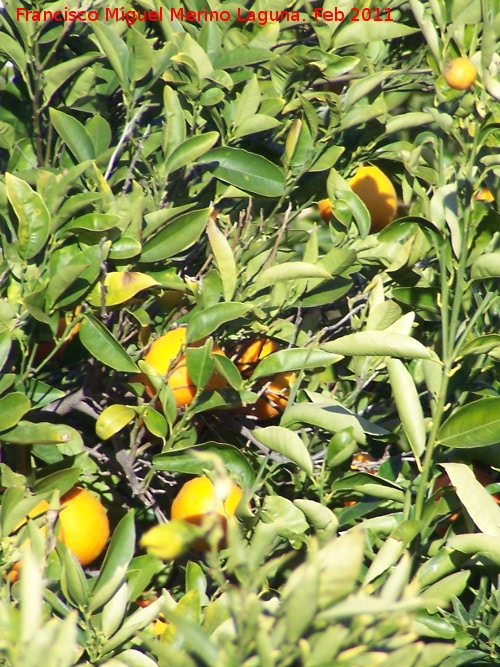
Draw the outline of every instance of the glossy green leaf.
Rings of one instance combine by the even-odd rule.
[[[480,533],[467,534],[455,535],[447,539],[447,546],[469,555],[479,555],[484,556],[493,562],[495,565],[500,566],[500,537],[497,535],[494,536]]]
[[[332,277],[331,274],[319,265],[303,262],[286,262],[286,263],[273,266],[266,269],[259,274],[255,283],[255,288],[260,289],[279,282],[304,278],[317,278],[328,279]]]
[[[166,162],[166,168],[169,174],[193,162],[208,152],[219,139],[219,132],[209,132],[197,136],[191,137],[175,148],[169,156]]]
[[[85,608],[88,603],[88,590],[87,581],[81,566],[72,552],[63,543],[59,543],[57,548],[61,558],[62,563],[61,582],[61,587],[64,595],[69,602],[74,606],[81,609]]]
[[[473,279],[483,279],[500,277],[500,251],[494,251],[496,252],[485,253],[475,260],[472,266],[471,274]]]
[[[187,348],[186,355],[188,374],[194,384],[198,387],[203,389],[207,384],[213,374],[215,362],[211,353],[213,343],[209,339],[203,346],[197,347]]]
[[[31,402],[25,395],[19,392],[13,392],[0,398],[0,431],[5,431],[14,427],[31,408]]]
[[[135,528],[133,511],[129,511],[120,521],[114,531],[99,575],[91,592],[89,609],[93,611],[97,610],[107,603],[125,581],[127,570],[135,551]]]
[[[207,164],[212,174],[218,179],[247,192],[269,197],[278,197],[282,195],[285,185],[284,173],[279,167],[260,155],[237,148],[222,147],[212,150],[197,162]]]
[[[91,355],[106,365],[118,371],[134,373],[138,372],[138,368],[121,345],[116,340],[108,330],[92,315],[86,314],[81,324],[79,332],[79,337],[81,342]]]
[[[51,123],[63,141],[79,163],[88,160],[93,160],[96,158],[94,146],[92,140],[84,126],[74,117],[53,108],[49,109]]]
[[[130,84],[130,62],[131,54],[126,44],[115,30],[106,23],[100,21],[98,22],[92,22],[91,26],[96,36],[99,45],[106,56],[117,77],[124,90],[128,92]]]
[[[28,183],[7,172],[5,179],[7,197],[18,219],[17,238],[17,244],[20,255],[27,260],[33,258],[45,245],[49,237],[50,221],[50,214],[41,196],[31,188]]]
[[[281,372],[324,367],[336,362],[341,358],[339,355],[332,354],[319,349],[311,348],[293,348],[291,349],[278,351],[269,355],[260,361],[252,376],[253,379],[271,376]]]
[[[438,430],[437,439],[443,446],[458,448],[486,447],[500,442],[500,398],[483,398],[456,409]]]
[[[441,465],[446,472],[454,488],[455,492],[471,518],[480,531],[489,535],[495,535],[500,538],[500,509],[495,500],[475,477],[473,470],[466,465],[461,463],[446,463]]]
[[[386,362],[391,386],[396,405],[403,427],[415,457],[419,460],[424,453],[426,442],[426,432],[424,416],[417,389],[410,373],[404,365],[399,359],[390,359]]]
[[[169,223],[159,232],[145,243],[141,255],[142,262],[154,262],[166,259],[175,255],[185,250],[195,243],[205,229],[207,223],[211,213],[211,209],[207,208],[188,212],[179,216],[173,221]]]
[[[220,277],[222,284],[224,300],[229,302],[233,298],[236,288],[238,275],[238,271],[232,249],[226,237],[218,227],[214,220],[210,218],[207,224],[207,234],[211,248]]]
[[[234,302],[223,302],[214,305],[193,314],[188,323],[187,337],[188,343],[197,341],[215,332],[219,327],[228,322],[231,322],[244,316],[250,308],[249,304]]]
[[[297,434],[290,430],[279,426],[272,426],[268,427],[254,429],[254,437],[262,444],[269,449],[278,453],[287,458],[294,463],[300,468],[309,474],[313,473],[313,463],[310,455],[306,447],[301,439]]]
[[[64,424],[54,424],[47,422],[42,422],[32,423],[21,419],[13,429],[0,434],[0,441],[12,444],[21,445],[58,445],[73,446],[83,450],[83,442],[80,433],[73,428]]]
[[[201,475],[209,468],[207,461],[195,455],[197,451],[213,453],[220,457],[230,474],[243,489],[251,488],[255,478],[255,473],[242,451],[232,445],[224,443],[211,442],[184,449],[177,449],[162,453],[154,457],[154,469],[193,475]]]
[[[121,430],[134,419],[136,413],[131,407],[119,404],[114,404],[106,407],[99,416],[96,422],[96,433],[99,438],[105,440],[110,438]]]
[[[384,331],[362,331],[338,338],[333,341],[321,344],[321,348],[325,351],[346,356],[382,356],[410,358],[434,359],[435,355],[432,351],[424,346],[418,341],[408,336],[395,333],[388,333]]]
[[[462,346],[459,351],[460,356],[465,356],[470,354],[474,354],[478,355],[483,354],[487,354],[496,359],[500,359],[500,334],[488,334],[475,338]]]

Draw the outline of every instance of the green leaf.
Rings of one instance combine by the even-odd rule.
[[[207,452],[217,454],[222,460],[230,474],[243,489],[249,489],[255,481],[255,475],[253,469],[242,452],[234,446],[224,443],[210,442],[183,449],[171,450],[155,456],[153,460],[155,469],[192,475],[202,475],[209,467],[207,461],[195,456],[196,452]]]
[[[58,552],[61,558],[62,565],[61,580],[61,588],[64,595],[69,602],[74,606],[80,609],[85,609],[88,603],[88,592],[87,581],[81,566],[72,552],[63,543],[59,543],[57,547]]]
[[[209,165],[210,170],[217,179],[234,186],[246,192],[276,198],[282,196],[285,186],[285,180],[283,171],[273,163],[260,155],[236,148],[223,147],[212,150],[199,160],[199,163]]]
[[[97,60],[101,55],[97,52],[90,51],[82,55],[73,57],[64,62],[55,65],[49,69],[44,69],[43,75],[44,77],[44,84],[42,89],[45,100],[44,108],[48,105],[54,94],[77,74],[89,65]]]
[[[401,23],[386,20],[378,21],[371,20],[369,21],[343,21],[342,28],[335,33],[333,41],[333,48],[337,50],[343,47],[355,44],[367,44],[374,41],[385,41],[408,35],[418,32],[418,29],[409,27]]]
[[[493,562],[495,565],[500,566],[500,537],[479,533],[472,534],[454,535],[447,540],[447,545],[453,549],[469,555],[475,554],[484,556]]]
[[[363,331],[337,338],[333,341],[321,344],[321,348],[325,351],[346,356],[380,356],[434,359],[434,353],[416,340],[408,336],[382,331]]]
[[[212,340],[207,340],[205,344],[201,347],[191,347],[186,349],[186,357],[188,374],[192,381],[197,387],[202,389],[206,386],[213,374],[215,363],[211,352],[213,344]]]
[[[83,441],[80,433],[73,428],[63,424],[54,424],[46,422],[33,423],[28,421],[20,420],[14,428],[6,432],[0,434],[0,441],[12,444],[21,445],[64,445],[67,447],[83,448]]]
[[[116,340],[108,330],[92,315],[86,313],[80,327],[79,334],[80,341],[89,352],[97,359],[106,365],[118,371],[133,373],[138,372],[138,368],[121,345]]]
[[[14,427],[31,408],[31,402],[25,395],[20,392],[13,392],[0,398],[0,431],[5,431]]]
[[[319,593],[319,605],[321,609],[327,609],[343,598],[352,593],[360,575],[363,562],[364,544],[365,540],[363,530],[353,530],[338,538],[331,541],[319,551],[320,582]]]
[[[326,367],[342,358],[337,355],[329,353],[319,349],[309,348],[292,348],[294,349],[282,350],[270,354],[260,361],[252,376],[253,379],[271,376],[282,372],[312,368]]]
[[[107,406],[99,416],[96,422],[96,433],[99,438],[103,440],[110,438],[121,430],[134,419],[136,413],[134,409],[128,406],[117,404]]]
[[[121,586],[125,580],[129,564],[133,557],[135,548],[135,528],[133,511],[129,511],[120,521],[115,529],[100,572],[90,595],[89,611],[96,611],[106,604]]]
[[[477,447],[486,447],[500,442],[500,398],[482,398],[455,410],[439,429],[436,440],[446,447],[453,447],[459,449]]]
[[[200,340],[214,332],[223,324],[233,321],[242,317],[249,311],[251,305],[237,302],[225,302],[216,304],[193,314],[188,323],[187,338],[188,343]]]
[[[7,197],[14,210],[19,222],[17,232],[17,245],[21,256],[27,260],[33,258],[45,245],[49,237],[50,221],[50,215],[41,196],[36,192],[24,181],[7,172],[5,179]]]
[[[84,126],[74,117],[52,108],[49,111],[51,123],[64,142],[78,162],[84,162],[88,160],[93,160],[96,158],[94,146],[91,138]]]
[[[500,538],[500,509],[495,500],[475,477],[473,470],[464,464],[458,463],[447,463],[442,465],[448,476],[454,488],[455,492],[471,518],[480,531],[489,535],[495,535]]]
[[[144,244],[141,255],[141,261],[146,262],[154,262],[167,259],[185,250],[195,243],[204,230],[212,211],[211,207],[188,212],[179,216],[153,237]]]
[[[117,33],[115,30],[103,22],[92,22],[91,26],[96,36],[99,45],[106,56],[120,83],[125,92],[128,92],[130,87],[130,65],[129,61],[131,54],[126,44]]]
[[[225,301],[231,301],[235,293],[237,282],[237,275],[238,271],[232,249],[227,239],[217,226],[216,222],[211,217],[207,224],[207,234],[211,248],[220,277]]]
[[[494,251],[496,252],[484,253],[477,259],[476,259],[472,265],[471,275],[473,279],[483,279],[500,277],[500,251]]]
[[[426,431],[423,412],[417,389],[411,375],[402,362],[398,359],[390,359],[386,361],[389,375],[389,379],[398,412],[405,432],[413,452],[418,461],[424,452],[426,443]]]
[[[487,354],[500,361],[500,335],[496,334],[486,334],[478,337],[462,346],[459,351],[459,356],[465,356],[471,354],[479,355],[482,354]]]
[[[262,444],[269,449],[278,453],[287,458],[307,473],[312,475],[313,471],[313,463],[310,455],[306,447],[300,437],[295,433],[287,429],[280,426],[272,426],[263,428],[256,428],[253,432],[255,438]]]
[[[219,138],[219,133],[214,131],[189,138],[175,148],[166,161],[166,168],[168,173],[173,172],[193,162],[208,152],[212,148]]]
[[[319,278],[328,279],[332,277],[331,274],[322,267],[318,265],[306,262],[288,262],[270,267],[259,274],[254,286],[258,289],[283,281],[293,280],[301,278]]]

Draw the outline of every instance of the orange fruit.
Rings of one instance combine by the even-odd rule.
[[[210,517],[225,530],[228,517],[234,516],[237,507],[243,495],[242,489],[230,480],[222,480],[214,485],[211,480],[204,476],[200,476],[187,481],[182,487],[172,502],[171,515],[171,520],[183,520],[199,526]],[[203,539],[194,543],[193,547],[199,550],[205,550],[209,547]],[[224,546],[224,538],[219,546]]]
[[[474,65],[468,58],[462,57],[458,57],[447,63],[443,75],[446,82],[451,88],[462,91],[470,88],[475,83],[477,76],[477,71]]]
[[[235,361],[241,373],[247,377],[251,375],[253,371],[261,360],[280,349],[278,343],[271,339],[264,337],[259,337],[249,343],[244,343],[239,346],[237,359]]]
[[[362,200],[369,212],[371,222],[370,233],[378,233],[394,220],[397,210],[397,195],[393,185],[389,178],[376,166],[360,166],[349,183],[351,190]],[[323,221],[328,222],[332,216],[332,206],[329,199],[324,199],[317,203]]]
[[[280,415],[286,407],[290,393],[290,385],[295,378],[295,373],[290,371],[276,374],[270,381],[263,381],[259,383],[261,388],[265,387],[263,393],[251,407],[249,413],[254,416],[263,421],[270,420]]]
[[[197,392],[197,387],[192,381],[188,373],[186,357],[184,353],[187,345],[186,340],[186,327],[180,327],[170,331],[154,341],[144,358],[146,363],[156,369],[162,376],[166,376],[166,380],[173,392],[178,407],[184,407],[191,404]],[[226,380],[214,371],[205,389],[218,389],[226,386]],[[143,376],[146,391],[151,398],[157,393],[149,379]],[[225,356],[221,348],[214,344],[212,350],[214,354]],[[197,347],[203,344],[203,341],[192,344],[192,347]]]
[[[89,565],[101,555],[107,543],[110,533],[109,521],[104,508],[100,501],[87,490],[80,487],[75,487],[61,497],[61,508],[59,519],[64,532],[63,542],[73,553],[82,566]]]
[[[488,188],[484,187],[477,192],[475,198],[477,201],[490,202],[494,201],[494,197],[490,190]]]

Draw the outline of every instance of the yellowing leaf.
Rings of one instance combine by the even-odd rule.
[[[172,520],[170,522],[156,526],[149,530],[141,539],[141,546],[146,549],[149,553],[164,560],[172,560],[181,556],[202,533],[198,527],[181,520]]]
[[[144,273],[124,271],[122,272],[112,272],[107,274],[104,281],[105,295],[105,306],[114,306],[126,302],[141,291],[160,284],[152,277]],[[89,300],[93,306],[99,306],[101,302],[101,286],[97,285],[92,292]]]

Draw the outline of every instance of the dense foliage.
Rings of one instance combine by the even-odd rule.
[[[13,667],[49,666],[166,667],[321,667],[498,665],[500,657],[500,510],[492,494],[500,490],[499,298],[500,256],[500,0],[394,0],[364,3],[326,0],[322,11],[344,11],[345,21],[322,20],[317,2],[212,2],[209,9],[230,12],[231,20],[182,20],[179,10],[204,11],[203,0],[137,0],[122,4],[127,12],[153,12],[147,21],[106,20],[107,0],[91,3],[98,20],[30,20],[21,0],[5,0],[0,11],[0,527],[0,663]],[[219,549],[220,527],[207,551],[192,550],[176,524],[166,522],[172,500],[183,481],[206,471],[216,483],[232,477],[246,492],[236,520],[228,522],[227,548]],[[59,497],[78,483],[98,494],[107,508],[114,531],[105,558],[83,569],[42,519],[19,523],[44,497],[58,513]],[[152,341],[181,324],[187,327],[187,368],[196,388],[194,401],[179,411],[170,385],[143,360]],[[378,234],[371,234],[369,209],[347,184],[360,165],[376,164],[394,183],[400,201],[396,220]],[[266,421],[253,408],[277,373],[292,381],[284,412]],[[477,81],[464,91],[449,87],[442,76],[447,62],[458,56],[470,58],[478,73]],[[247,342],[264,337],[276,341],[275,351],[248,367],[237,362]],[[329,197],[335,216],[325,225],[316,204]],[[33,10],[65,10],[72,2],[33,2]],[[23,555],[20,580],[12,584],[8,572]],[[159,637],[154,622],[161,614],[168,625]],[[269,21],[257,12],[291,12]],[[143,393],[146,373],[156,393]],[[211,389],[213,370],[225,381]]]

